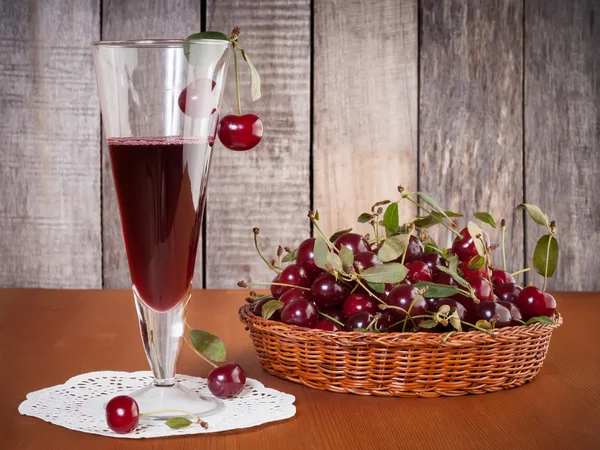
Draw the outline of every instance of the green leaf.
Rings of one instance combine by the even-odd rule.
[[[459,293],[459,289],[454,286],[439,284],[431,282],[426,282],[422,281],[415,284],[416,287],[420,288],[426,286],[428,287],[428,290],[422,295],[427,298],[446,298]]]
[[[345,246],[341,246],[340,250],[339,251],[339,257],[344,268],[344,269],[348,266],[349,266],[353,265],[354,261],[354,255],[352,251]]]
[[[384,200],[382,201],[377,202],[371,207],[371,211],[374,212],[378,206],[383,206],[392,202],[389,200]]]
[[[375,292],[380,293],[384,293],[385,291],[385,283],[377,283],[367,282],[368,286]]]
[[[186,40],[200,40],[204,39],[219,40],[223,40],[228,41],[230,40],[228,36],[221,32],[213,31],[207,31],[205,32],[195,33],[187,37]]]
[[[455,218],[462,217],[465,215],[448,210],[445,211],[446,217]]]
[[[387,207],[383,218],[384,224],[386,231],[386,235],[390,236],[397,232],[399,225],[398,202],[393,202]]]
[[[258,72],[250,60],[250,59],[244,49],[240,48],[241,54],[244,60],[248,65],[250,69],[251,73],[251,93],[253,101],[257,101],[261,96],[261,81]]]
[[[415,192],[415,194],[419,196],[422,200],[432,208],[443,216],[447,218],[449,218],[445,211],[428,195],[422,192]]]
[[[296,255],[297,251],[296,249],[286,254],[282,260],[283,263],[294,261],[296,259]]]
[[[473,222],[469,222],[467,227],[477,251],[478,255],[485,256],[486,250],[484,243],[482,239],[483,235],[483,231],[478,225]]]
[[[489,225],[494,228],[498,228],[497,227],[496,223],[493,217],[489,213],[485,212],[475,212],[474,215],[475,217],[484,223],[488,224]]]
[[[537,242],[533,255],[533,265],[535,269],[540,275],[550,277],[554,275],[558,260],[559,254],[559,248],[557,240],[551,235],[544,235]],[[546,264],[547,266],[547,275],[546,272]]]
[[[360,328],[361,327],[357,328],[354,328],[353,331],[356,332],[369,332],[369,330],[365,328]]]
[[[379,283],[397,283],[401,281],[406,277],[408,270],[405,266],[399,263],[390,263],[371,267],[367,269],[360,274],[361,278],[368,282]]]
[[[537,205],[521,203],[516,208],[517,212],[521,212],[525,209],[528,213],[532,220],[540,225],[545,226],[550,232],[550,222],[548,217],[544,211]]]
[[[371,221],[373,217],[373,215],[369,213],[363,213],[357,218],[357,222],[362,223],[367,223]]]
[[[319,219],[319,214],[318,210],[316,210],[314,216],[314,218],[317,222]]]
[[[207,56],[206,51],[208,49],[198,45],[192,46],[188,43],[184,43],[183,46],[184,55],[191,65],[199,65]],[[208,31],[207,32],[195,33],[187,37],[186,40],[190,41],[205,40],[209,39],[214,40],[230,41],[229,37],[220,32]],[[193,50],[194,55],[191,54]]]
[[[459,260],[458,261],[458,256],[454,254],[446,254],[445,257],[446,262],[447,260],[449,270],[453,271],[453,272],[457,273],[458,266]]]
[[[345,229],[347,230],[343,230],[335,232],[329,239],[330,242],[335,243],[335,242],[339,237],[352,231],[352,229]]]
[[[471,287],[467,281],[456,272],[456,271],[446,267],[440,265],[436,265],[437,269],[451,276],[457,283],[466,288],[470,290],[472,288]]]
[[[410,228],[411,228],[409,224],[402,224],[398,229],[398,233],[409,233]]]
[[[328,263],[327,255],[329,254],[329,249],[326,242],[321,236],[317,236],[315,240],[314,249],[314,260],[316,265],[321,269],[326,270],[326,266]]]
[[[448,319],[450,323],[450,325],[458,331],[462,331],[462,326],[460,317],[457,312],[458,311],[454,310]]]
[[[426,319],[419,322],[418,326],[422,328],[429,329],[434,328],[437,324],[434,320],[430,319]]]
[[[480,269],[484,266],[485,262],[485,258],[483,256],[477,255],[472,258],[469,261],[467,266],[469,270],[478,270]]]
[[[278,310],[282,309],[284,305],[284,303],[278,300],[271,300],[262,305],[261,312],[261,316],[265,319],[270,319],[274,313]]]
[[[193,422],[186,418],[180,417],[175,417],[177,418],[172,418],[167,420],[165,423],[169,428],[174,429],[180,429],[185,428],[191,425]]]
[[[536,323],[540,323],[544,324],[553,325],[554,321],[550,318],[546,316],[539,316],[537,317],[533,317],[528,320],[525,323],[525,325],[530,325]]]
[[[481,328],[485,330],[492,330],[493,328],[492,324],[489,322],[485,320],[478,320],[475,325],[477,327]]]
[[[346,272],[340,258],[337,253],[328,252],[327,257],[327,262],[331,267],[332,265],[333,269],[339,273],[344,273]]]
[[[383,243],[378,253],[378,257],[381,261],[386,262],[392,261],[398,259],[406,250],[409,243],[410,238],[410,234],[399,234],[399,235],[388,237]]]
[[[226,352],[224,344],[218,337],[202,330],[190,330],[189,334],[192,345],[197,351],[210,359],[219,362],[226,360]]]

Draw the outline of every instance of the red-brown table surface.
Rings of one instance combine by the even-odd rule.
[[[241,291],[195,291],[188,318],[190,324],[219,335],[226,343],[229,359],[242,364],[248,376],[259,380],[268,386],[296,396],[297,415],[291,419],[249,429],[217,434],[145,440],[116,439],[71,431],[35,418],[19,415],[17,407],[29,392],[62,383],[74,375],[100,370],[148,370],[140,339],[133,300],[129,291],[12,289],[2,289],[0,296],[0,449],[198,449],[398,449],[402,448],[437,449],[501,448],[510,449],[600,449],[600,293],[562,293],[556,295],[565,324],[554,332],[545,366],[533,382],[519,388],[490,394],[454,398],[414,399],[368,397],[319,391],[281,380],[266,373],[259,366],[248,334],[238,319],[237,312],[246,294]],[[177,372],[205,377],[210,369],[188,349],[183,349]]]

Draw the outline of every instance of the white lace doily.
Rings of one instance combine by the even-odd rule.
[[[128,434],[116,434],[106,425],[104,406],[109,399],[117,395],[130,392],[149,384],[152,380],[152,374],[148,371],[128,373],[124,372],[103,371],[79,375],[70,379],[64,384],[36,391],[27,395],[27,399],[19,405],[19,412],[24,415],[32,416],[66,428],[83,432],[121,438],[145,438],[219,432],[236,429],[246,428],[294,417],[296,410],[294,405],[295,397],[266,387],[256,380],[248,378],[244,390],[236,398],[223,400],[225,404],[225,410],[204,419],[209,425],[207,430],[196,424],[177,430],[171,429],[162,423],[154,424],[139,424],[134,431]],[[199,393],[210,395],[205,378],[177,375],[178,380],[187,387]]]

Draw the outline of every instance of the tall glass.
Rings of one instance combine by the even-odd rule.
[[[154,376],[154,383],[132,394],[143,412],[161,411],[146,418],[152,420],[164,420],[182,413],[165,411],[185,410],[203,417],[217,412],[223,405],[218,399],[201,395],[179,384],[175,378],[176,365],[185,331],[187,307],[190,299],[196,255],[205,202],[212,150],[230,53],[229,41],[146,40],[142,41],[102,41],[93,43],[94,60],[98,81],[104,130],[109,150],[138,317],[144,348]]]

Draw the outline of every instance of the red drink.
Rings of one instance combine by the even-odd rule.
[[[190,285],[194,270],[197,247],[202,218],[210,158],[210,149],[206,141],[168,137],[164,138],[114,138],[108,140],[110,154],[132,282],[139,296],[148,306],[157,311],[168,311],[182,301]]]

